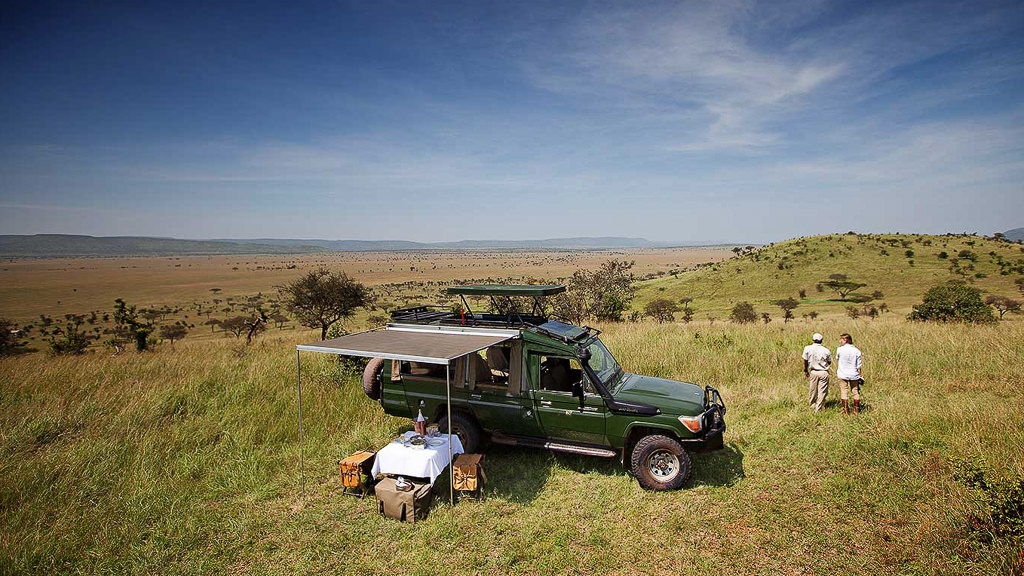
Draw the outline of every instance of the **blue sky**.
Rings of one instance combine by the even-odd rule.
[[[0,234],[52,232],[197,238],[270,237],[441,240],[545,238],[567,236],[638,236],[661,241],[768,241],[832,231],[994,232],[1024,225],[1024,7],[1023,3],[771,2],[352,2],[306,4],[281,2],[120,4],[26,2],[6,8],[0,32]]]

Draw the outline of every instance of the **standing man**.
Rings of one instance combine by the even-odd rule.
[[[860,397],[860,387],[863,380],[861,371],[862,367],[862,355],[860,350],[854,346],[851,334],[843,333],[839,340],[840,345],[837,349],[836,355],[837,367],[837,377],[840,381],[841,397],[844,414],[849,414],[848,400],[852,394],[853,406],[854,415],[859,413]]]
[[[828,391],[829,370],[831,363],[831,355],[830,350],[822,345],[823,337],[820,333],[813,333],[812,338],[813,343],[804,348],[802,356],[804,363],[804,374],[808,378],[809,390],[809,402],[816,412],[820,411],[824,404]]]

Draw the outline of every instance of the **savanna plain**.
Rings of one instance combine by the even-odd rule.
[[[57,325],[64,315],[97,312],[99,333],[114,298],[168,311],[165,319],[193,323],[234,313],[257,295],[270,301],[274,288],[316,265],[334,266],[375,289],[379,308],[346,320],[346,330],[363,329],[393,306],[432,302],[452,279],[554,281],[613,258],[636,260],[638,313],[654,299],[691,300],[693,319],[656,322],[637,313],[633,321],[600,323],[602,338],[626,370],[718,387],[728,406],[725,449],[693,457],[693,477],[679,492],[644,492],[616,461],[500,446],[487,447],[488,492],[485,501],[436,502],[426,522],[408,525],[380,518],[372,501],[341,496],[336,461],[355,450],[380,448],[410,424],[386,415],[359,388],[359,366],[312,354],[303,358],[305,483],[300,477],[295,345],[318,339],[319,332],[287,322],[270,328],[250,343],[213,327],[195,326],[184,339],[144,352],[113,353],[98,341],[82,356],[51,356],[39,335],[30,343],[37,351],[0,359],[0,569],[3,573],[490,574],[1020,574],[1024,566],[1020,527],[1011,507],[1024,470],[1023,364],[1024,322],[1013,315],[982,325],[909,322],[905,316],[929,286],[954,278],[988,293],[1013,296],[1019,247],[974,237],[841,236],[795,240],[752,250],[700,249],[624,252],[327,255],[38,260],[4,262],[0,316],[39,326],[40,313]],[[823,333],[832,349],[840,332],[852,332],[865,357],[865,403],[859,416],[841,414],[834,386],[824,411],[815,415],[807,405],[800,352],[814,330]],[[863,281],[877,314],[850,313],[851,303],[816,287],[832,272]],[[771,316],[752,325],[728,322],[728,309],[743,299]],[[772,302],[789,296],[799,303],[790,322]]]

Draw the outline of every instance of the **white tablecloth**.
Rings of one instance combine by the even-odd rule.
[[[386,474],[423,478],[429,478],[432,484],[449,463],[448,443],[450,438],[452,445],[452,458],[464,451],[463,447],[458,437],[454,435],[441,434],[436,438],[444,442],[436,447],[428,446],[423,449],[407,447],[397,440],[393,441],[388,445],[378,451],[372,468],[372,475]],[[410,431],[405,434],[405,439],[414,436],[414,432]]]

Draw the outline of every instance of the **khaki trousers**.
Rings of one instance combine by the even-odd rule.
[[[839,379],[840,385],[841,400],[847,400],[851,398],[854,400],[860,400],[860,385],[861,381],[860,379],[850,380]]]
[[[828,391],[829,371],[812,370],[809,373],[808,381],[809,385],[809,404],[814,408],[816,412],[821,410],[824,405]]]

